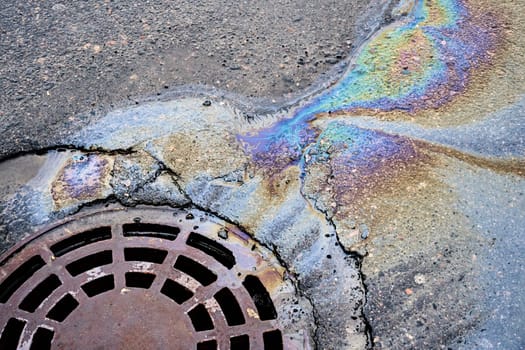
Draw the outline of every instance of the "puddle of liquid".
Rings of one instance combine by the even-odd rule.
[[[4,162],[0,163],[0,177],[3,181],[0,181],[0,199],[3,200],[16,192],[20,187],[24,185],[37,175],[38,171],[45,162],[46,156],[40,155],[26,155],[20,157],[11,159]]]

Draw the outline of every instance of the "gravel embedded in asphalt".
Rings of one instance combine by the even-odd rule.
[[[297,0],[260,2],[254,1],[235,2],[211,0],[195,2],[174,1],[110,1],[88,2],[84,1],[50,2],[5,0],[0,9],[0,108],[2,140],[0,146],[0,157],[19,151],[45,147],[78,129],[95,115],[118,105],[136,104],[145,96],[158,95],[186,84],[200,84],[241,94],[249,98],[286,99],[301,93],[348,56],[363,36],[370,32],[386,6],[380,0],[315,2]]]

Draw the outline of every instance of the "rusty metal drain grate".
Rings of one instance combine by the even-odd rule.
[[[83,215],[45,231],[12,249],[0,260],[0,349],[62,349],[85,348],[136,349],[154,348],[207,349],[286,349],[286,342],[274,299],[282,288],[284,270],[270,252],[259,246],[239,230],[200,212],[193,214],[187,211],[144,207],[132,209],[114,208]]]

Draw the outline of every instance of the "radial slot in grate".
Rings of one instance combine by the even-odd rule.
[[[236,230],[225,239],[219,237],[219,232],[228,225],[216,219],[210,220],[203,213],[200,217],[180,210],[152,208],[112,208],[75,217],[36,235],[29,241],[14,248],[0,260],[0,349],[27,348],[90,348],[97,347],[119,349],[170,348],[170,344],[177,344],[186,349],[281,349],[285,346],[277,312],[272,298],[283,281],[283,270],[268,251],[264,257],[251,249],[256,244],[243,234],[235,234]]]

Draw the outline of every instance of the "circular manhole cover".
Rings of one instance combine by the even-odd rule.
[[[0,349],[73,349],[80,348],[129,349],[278,349],[295,347],[299,339],[284,325],[294,318],[290,310],[301,313],[292,284],[284,276],[285,271],[271,253],[234,227],[201,212],[146,207],[133,209],[113,208],[78,216],[43,232],[12,249],[0,260]],[[306,342],[305,330],[302,342]]]

